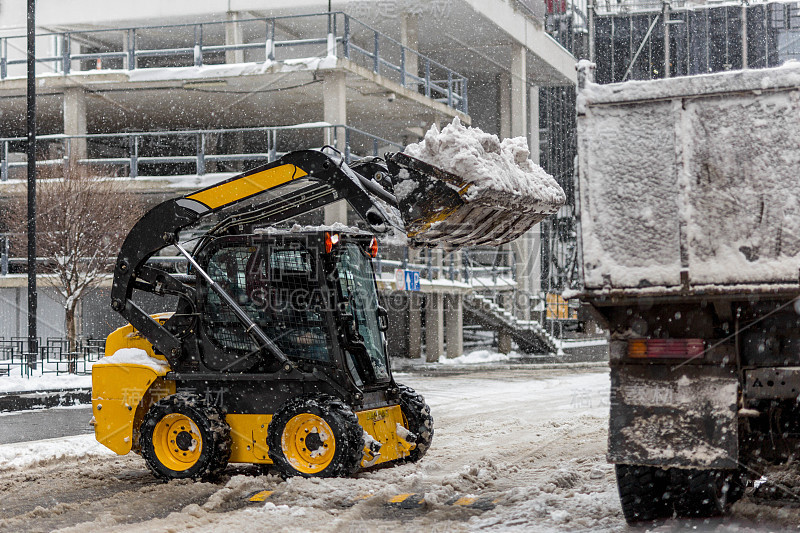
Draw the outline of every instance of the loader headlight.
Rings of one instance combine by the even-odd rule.
[[[326,253],[331,253],[332,249],[336,245],[340,242],[340,238],[339,234],[326,232],[325,237],[325,247]]]
[[[378,247],[378,243],[377,238],[373,237],[367,250],[368,255],[372,258],[374,258],[377,256],[379,248]]]

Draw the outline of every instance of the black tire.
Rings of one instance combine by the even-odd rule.
[[[269,424],[267,436],[270,457],[281,476],[285,478],[294,476],[313,477],[339,477],[352,475],[358,470],[364,455],[364,431],[353,411],[340,400],[328,395],[310,394],[291,399],[279,408]],[[307,436],[316,434],[312,441]]]
[[[429,407],[422,396],[413,389],[404,385],[398,385],[400,392],[400,404],[406,423],[406,427],[417,436],[416,446],[404,460],[408,462],[417,462],[424,456],[431,445],[434,433],[434,421]]]
[[[207,405],[195,395],[178,393],[161,400],[149,408],[140,428],[140,442],[141,454],[149,468],[156,477],[167,480],[187,478],[209,480],[215,479],[224,471],[231,453],[230,428],[224,418],[224,414],[219,408]]]
[[[744,492],[744,483],[741,475],[738,471],[716,470],[672,469],[671,476],[671,489],[676,494],[675,505],[675,511],[678,516],[685,517],[708,517],[722,515],[731,504],[741,498]]]
[[[632,524],[637,522],[654,520],[670,516],[672,511],[668,503],[668,472],[656,467],[621,464],[616,464],[616,473],[618,489],[623,514],[627,523]]]

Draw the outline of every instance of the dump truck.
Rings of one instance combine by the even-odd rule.
[[[593,64],[580,62],[577,106],[580,290],[570,296],[580,298],[610,332],[610,366],[611,386],[608,458],[615,466],[623,514],[629,522],[672,516],[705,516],[721,513],[742,494],[748,480],[758,479],[766,469],[795,460],[800,456],[800,147],[800,64],[794,62],[778,68],[606,85],[592,83]]]
[[[378,253],[378,236],[399,234],[417,245],[457,248],[465,244],[501,244],[515,238],[560,206],[494,193],[489,201],[460,177],[400,152],[348,164],[334,149],[291,151],[277,160],[211,186],[156,205],[137,222],[125,239],[114,268],[110,305],[130,323],[108,335],[105,357],[92,368],[92,403],[96,440],[118,454],[139,453],[155,476],[164,479],[214,479],[230,462],[270,465],[281,475],[315,477],[347,476],[362,468],[420,460],[431,444],[434,432],[432,413],[421,395],[394,380],[386,353],[387,312],[380,305],[371,259]],[[305,227],[287,222],[343,199],[361,220],[361,228],[342,225]],[[184,256],[188,272],[170,272],[149,259],[167,247]],[[177,298],[174,312],[159,314],[146,310],[143,296]]]

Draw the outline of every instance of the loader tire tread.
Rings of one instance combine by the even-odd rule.
[[[341,400],[330,395],[313,393],[303,395],[290,399],[277,410],[268,427],[267,440],[270,458],[281,476],[287,478],[295,476],[312,477],[344,477],[351,476],[359,470],[364,454],[365,439],[364,431],[352,409]],[[307,413],[313,415],[324,421],[333,430],[335,441],[335,448],[332,462],[319,471],[302,471],[294,467],[282,445],[284,431],[291,420],[295,417]]]
[[[398,384],[398,388],[400,391],[400,403],[403,415],[407,423],[407,428],[418,436],[418,440],[415,447],[405,459],[406,462],[417,462],[426,454],[431,445],[434,433],[434,420],[431,414],[430,408],[425,401],[423,396],[410,387]]]
[[[190,478],[196,480],[214,481],[224,472],[231,454],[232,439],[230,433],[230,426],[226,423],[224,411],[219,407],[208,404],[194,394],[178,393],[162,399],[151,406],[146,414],[140,427],[140,441],[141,453],[149,469],[157,478],[165,480]],[[154,433],[157,427],[168,415],[184,415],[196,425],[202,437],[202,452],[195,464],[185,469],[174,469],[160,459],[155,449],[161,445],[154,441]]]

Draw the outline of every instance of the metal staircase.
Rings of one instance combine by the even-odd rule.
[[[557,354],[559,350],[557,339],[550,335],[537,320],[520,320],[511,313],[488,298],[479,294],[473,293],[466,296],[464,300],[464,312],[491,329],[508,333],[517,344],[521,350],[528,353],[545,354]]]

